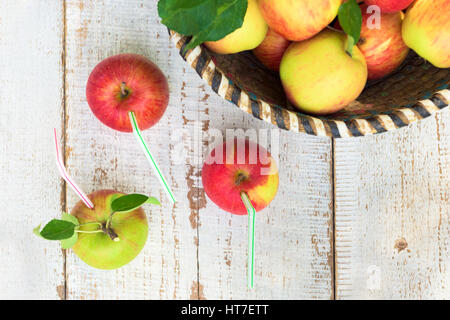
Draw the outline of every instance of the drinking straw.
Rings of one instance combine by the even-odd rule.
[[[175,203],[175,199],[172,191],[168,185],[165,179],[157,165],[150,151],[141,134],[134,112],[130,111],[129,114],[130,121],[133,129],[133,133],[144,152],[160,183],[163,187],[172,203]]]
[[[62,155],[61,157],[59,146],[56,130],[56,128],[54,128],[54,138],[56,150],[56,163],[59,170],[60,174],[62,177],[77,194],[84,203],[88,208],[93,209],[94,205],[88,197],[75,182],[70,176],[67,172],[63,162]]]
[[[248,214],[248,265],[247,280],[248,288],[252,289],[254,285],[254,264],[255,258],[254,254],[255,248],[255,221],[256,211],[251,202],[246,192],[241,192],[241,198],[247,210]]]

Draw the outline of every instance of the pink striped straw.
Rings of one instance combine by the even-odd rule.
[[[56,149],[56,161],[59,172],[62,177],[70,186],[77,194],[84,203],[88,208],[93,209],[94,205],[85,193],[78,186],[68,174],[64,165],[62,157],[59,150],[60,150],[57,135],[55,127],[54,130],[54,138]]]

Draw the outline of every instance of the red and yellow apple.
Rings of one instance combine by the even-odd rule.
[[[241,192],[246,192],[256,211],[259,211],[266,207],[274,198],[277,192],[279,180],[278,172],[275,161],[269,153],[262,147],[255,143],[248,140],[234,139],[223,144],[213,149],[203,166],[202,173],[202,180],[204,189],[209,198],[222,209],[233,214],[240,215],[248,214],[241,198]]]
[[[270,28],[269,27],[266,37],[262,43],[258,47],[253,50],[253,53],[258,59],[261,63],[271,70],[275,71],[279,71],[279,67],[281,62],[282,57],[291,42]]]
[[[402,38],[402,23],[404,14],[401,11],[393,13],[381,13],[379,27],[371,26],[370,21],[371,13],[367,13],[367,5],[361,5],[363,20],[360,40],[358,46],[365,58],[368,69],[368,79],[372,80],[382,78],[391,73],[399,67],[406,58],[409,52],[409,48],[404,42]]]
[[[105,59],[96,66],[90,75],[87,84],[86,91],[87,101],[94,115],[104,124],[116,130],[124,132],[132,132],[132,127],[129,118],[129,111],[134,111],[141,130],[147,129],[157,123],[163,115],[167,107],[169,99],[169,90],[166,78],[159,68],[153,63],[141,55],[133,54],[120,54]]]
[[[337,15],[339,8],[343,0],[298,0],[294,1],[290,0],[259,0],[259,6],[264,17],[270,27],[285,38],[292,41],[299,41],[311,38],[322,30],[330,23],[334,20]]]
[[[363,90],[367,81],[368,73],[364,56],[356,46],[353,47],[353,57],[346,52],[346,38],[344,34],[326,29],[312,39],[291,44],[283,56],[280,68],[280,76],[285,91],[288,98],[295,107],[304,112],[322,115],[329,114],[339,111],[358,97]]]
[[[246,14],[245,15],[243,25],[238,29],[233,32],[222,39],[217,41],[204,42],[205,46],[214,52],[221,54],[231,54],[254,49],[264,40],[268,29],[268,26],[263,17],[258,7],[257,0],[249,0]]]
[[[374,5],[378,6],[383,13],[391,13],[398,12],[407,8],[414,0],[365,0],[366,5]]]
[[[403,22],[402,33],[405,43],[419,55],[430,62],[435,66],[439,68],[450,68],[450,0],[416,0],[409,8]]]
[[[130,212],[117,212],[112,216],[110,224],[106,224],[112,212],[111,203],[115,198],[120,197],[123,193],[110,190],[102,190],[90,194],[89,199],[94,203],[94,209],[90,209],[84,205],[80,200],[70,213],[75,216],[81,225],[87,224],[79,228],[78,239],[72,249],[79,258],[87,264],[95,268],[102,269],[115,269],[123,266],[135,258],[143,248],[146,242],[148,233],[148,225],[146,216],[142,208],[139,208]],[[82,231],[95,231],[100,229],[104,231],[99,233],[85,233]],[[91,224],[95,222],[100,224]]]

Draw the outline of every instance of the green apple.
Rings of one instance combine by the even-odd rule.
[[[368,77],[368,70],[364,56],[358,48],[354,45],[352,57],[346,51],[346,38],[344,34],[326,29],[314,37],[308,40],[291,44],[283,56],[280,68],[280,77],[287,96],[291,103],[301,111],[314,114],[323,115],[336,112],[343,108],[358,97],[364,88]]]
[[[430,62],[435,66],[439,68],[450,68],[450,18],[448,13],[450,12],[450,0],[416,0],[409,8],[404,19],[402,29],[402,33],[405,43],[419,55]]]
[[[257,0],[249,0],[247,10],[242,27],[236,30],[222,39],[214,42],[205,42],[206,47],[215,52],[221,54],[231,54],[253,49],[259,46],[264,40],[268,30],[268,26],[259,10]]]
[[[136,257],[145,245],[148,233],[148,225],[146,215],[141,207],[130,212],[116,212],[107,224],[112,212],[111,202],[115,199],[123,195],[123,193],[110,190],[103,190],[92,193],[88,196],[94,205],[94,209],[90,209],[84,205],[80,200],[70,213],[77,218],[80,224],[78,239],[72,249],[79,258],[90,266],[100,269],[114,269],[119,268],[128,263]],[[99,230],[100,224],[103,231],[98,233],[85,233]],[[97,222],[97,224],[91,222]]]

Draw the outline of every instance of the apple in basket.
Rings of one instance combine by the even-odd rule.
[[[311,38],[322,30],[336,18],[338,10],[343,0],[299,0],[295,1],[289,0],[259,0],[259,6],[262,13],[270,28],[287,39],[293,41],[299,41]]]
[[[257,0],[249,0],[247,9],[242,26],[222,39],[217,41],[208,41],[203,44],[214,52],[221,54],[231,54],[254,49],[263,41],[267,33],[268,27],[258,7]]]
[[[291,103],[297,108],[302,111],[314,114],[329,114],[339,111],[359,96],[363,90],[367,81],[368,72],[364,56],[357,47],[353,46],[352,56],[345,51],[347,38],[344,34],[326,29],[314,37],[305,41],[292,43],[284,54],[280,68],[280,77],[287,96]]]
[[[358,47],[365,57],[368,69],[368,79],[373,80],[383,78],[397,69],[403,62],[406,58],[409,52],[409,48],[404,42],[402,36],[402,23],[404,15],[401,11],[393,13],[381,13],[379,21],[380,25],[376,26],[371,24],[371,16],[373,13],[369,10],[368,12],[368,6],[363,4],[361,8],[363,18],[362,22],[361,37],[358,43]]]
[[[271,70],[275,71],[279,71],[280,64],[284,53],[289,46],[291,42],[279,34],[275,31],[269,28],[266,37],[262,43],[258,47],[253,50],[253,53],[258,59],[261,63]]]
[[[430,62],[435,66],[439,68],[450,68],[450,0],[417,0],[408,8],[402,27],[402,32],[405,43],[419,55]]]
[[[400,11],[405,9],[415,0],[365,0],[366,5],[374,5],[378,6],[383,13],[391,13]]]

